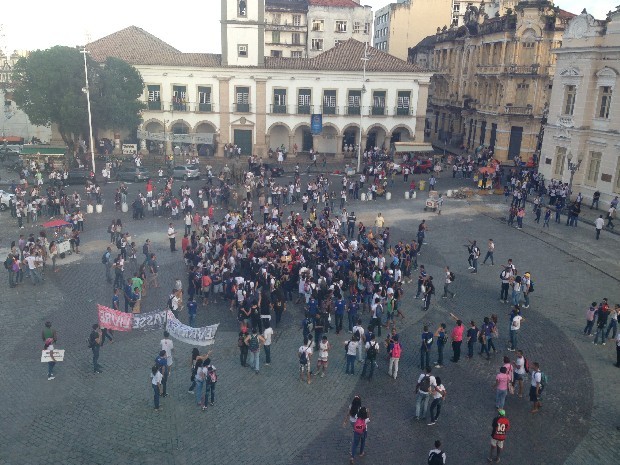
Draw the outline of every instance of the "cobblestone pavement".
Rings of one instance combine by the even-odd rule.
[[[349,204],[361,220],[370,223],[380,209],[393,231],[393,239],[410,239],[422,218],[431,227],[420,259],[440,283],[442,266],[449,265],[456,275],[454,300],[436,299],[428,313],[421,312],[412,284],[406,286],[405,319],[400,326],[404,349],[398,380],[388,379],[382,355],[372,384],[344,373],[344,335],[329,334],[332,350],[328,375],[309,384],[298,382],[296,349],[300,346],[300,307],[289,305],[273,347],[272,366],[261,366],[260,376],[238,365],[235,322],[225,306],[219,302],[199,311],[198,324],[221,323],[212,357],[219,373],[215,406],[200,413],[188,393],[190,346],[176,341],[175,363],[169,385],[170,397],[162,399],[163,411],[154,414],[148,376],[162,333],[156,332],[117,333],[113,344],[106,343],[101,352],[102,374],[92,374],[91,355],[85,344],[90,325],[96,320],[95,303],[109,304],[112,295],[99,259],[107,243],[105,230],[111,218],[120,216],[138,244],[148,237],[154,242],[161,268],[162,288],[149,290],[142,307],[144,312],[163,307],[174,278],[185,276],[179,254],[170,254],[165,236],[166,218],[133,221],[128,214],[106,212],[87,217],[82,253],[60,261],[61,272],[50,275],[38,289],[25,282],[15,290],[5,289],[0,310],[4,324],[2,339],[4,376],[0,377],[2,424],[0,438],[0,464],[33,464],[55,462],[71,464],[158,463],[193,463],[202,459],[214,463],[330,464],[347,462],[352,432],[341,424],[352,395],[360,394],[372,413],[366,455],[358,463],[423,464],[435,438],[441,438],[450,464],[486,464],[494,402],[493,381],[505,352],[508,306],[498,302],[500,267],[481,266],[478,274],[467,273],[466,239],[477,239],[482,246],[492,236],[497,244],[495,259],[500,264],[513,257],[519,270],[530,270],[537,286],[522,327],[521,342],[529,361],[538,360],[551,380],[542,411],[533,417],[528,401],[510,395],[505,408],[512,424],[502,461],[509,464],[613,464],[620,441],[614,404],[618,374],[613,343],[594,347],[582,334],[585,306],[606,296],[612,303],[619,302],[618,236],[608,235],[595,242],[590,226],[554,227],[544,233],[526,223],[522,231],[502,223],[503,206],[497,197],[446,201],[441,215],[423,212],[423,198],[405,202],[400,180],[392,200]],[[419,373],[419,336],[423,324],[449,323],[449,311],[468,321],[496,312],[501,320],[498,353],[488,361],[477,356],[437,370],[449,393],[436,426],[414,421],[414,382]],[[67,349],[66,361],[57,365],[55,380],[48,382],[39,359],[41,327],[48,318],[59,332],[58,348]],[[0,245],[4,246],[19,233],[6,212],[0,215]],[[461,181],[440,180],[442,189],[451,188]],[[105,187],[109,206],[113,186]]]

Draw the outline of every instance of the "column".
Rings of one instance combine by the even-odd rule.
[[[216,157],[224,157],[224,146],[230,142],[230,116],[231,112],[230,97],[230,78],[219,78],[219,98],[220,120],[220,130],[218,140]]]
[[[417,105],[415,115],[414,141],[419,142],[424,142],[424,130],[428,98],[429,86],[430,82],[424,82],[418,81],[418,94]]]
[[[256,146],[254,152],[259,156],[266,156],[268,151],[268,145],[266,146],[262,142],[264,139],[260,136],[266,133],[266,120],[267,108],[266,85],[266,78],[255,78],[256,86],[256,110],[255,114],[256,122],[255,126],[256,136],[255,134]]]
[[[270,136],[269,134],[265,134],[264,137],[264,142],[267,152],[268,152],[270,145]],[[258,143],[260,136],[258,132],[257,133],[257,146],[258,148]]]
[[[335,157],[337,159],[343,159],[344,155],[342,149],[343,139],[343,135],[337,135],[336,138],[336,145],[337,143]]]
[[[289,134],[288,153],[287,158],[293,158],[297,156],[294,152],[295,138],[294,133],[290,133],[292,134]]]
[[[389,132],[387,133],[386,133],[383,145],[388,151],[391,147],[391,142],[392,134],[393,133]]]

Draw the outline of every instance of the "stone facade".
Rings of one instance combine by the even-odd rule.
[[[571,177],[567,162],[580,163],[579,168],[574,174],[572,193],[576,195],[580,191],[589,203],[595,190],[601,192],[600,207],[608,206],[613,197],[620,194],[620,107],[616,96],[620,65],[620,9],[617,8],[605,21],[596,20],[585,10],[570,22],[564,34],[561,48],[554,50],[557,61],[541,155],[540,171],[549,179],[553,178],[569,182]]]
[[[550,1],[524,1],[516,5],[513,14],[491,18],[481,17],[477,10],[469,10],[465,17],[466,25],[437,31],[437,35],[428,37],[409,51],[409,62],[423,64],[435,71],[432,82],[429,104],[429,126],[432,141],[473,148],[483,145],[492,148],[497,159],[506,162],[518,155],[527,162],[540,149],[543,123],[547,114],[556,58],[552,52],[561,45],[562,37],[566,24],[574,15],[554,7]]]

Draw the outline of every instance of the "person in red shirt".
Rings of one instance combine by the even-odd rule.
[[[456,325],[453,329],[451,333],[452,344],[453,354],[452,362],[456,363],[459,361],[461,353],[461,346],[463,337],[464,327],[461,320],[457,318]]]
[[[501,409],[498,409],[498,416],[494,418],[492,425],[492,429],[490,453],[488,460],[490,462],[500,462],[500,454],[503,448],[506,435],[510,428],[510,423],[506,416],[505,410]],[[494,451],[496,451],[496,455],[493,459]]]

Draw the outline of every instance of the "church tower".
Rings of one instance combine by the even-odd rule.
[[[265,0],[221,0],[221,28],[222,62],[223,66],[264,66],[264,60],[265,4]]]

